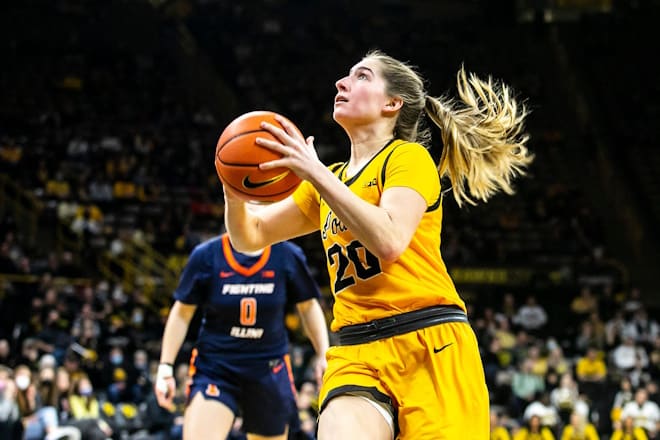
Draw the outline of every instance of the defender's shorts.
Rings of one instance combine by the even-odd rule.
[[[265,436],[275,436],[283,433],[286,425],[289,425],[289,432],[295,432],[299,427],[299,418],[295,398],[296,392],[289,357],[287,354],[283,357],[261,362],[249,361],[227,363],[218,369],[218,362],[214,362],[214,370],[210,371],[204,367],[201,356],[191,359],[193,375],[188,398],[189,402],[198,393],[202,393],[205,399],[211,399],[221,402],[232,410],[236,416],[242,416],[244,431]]]

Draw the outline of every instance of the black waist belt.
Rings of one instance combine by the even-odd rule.
[[[350,325],[341,328],[337,333],[340,345],[353,345],[365,343],[398,335],[439,324],[451,322],[461,322],[468,323],[468,319],[466,313],[460,308],[456,306],[435,306],[427,308],[404,313],[389,317],[375,320],[367,323]]]

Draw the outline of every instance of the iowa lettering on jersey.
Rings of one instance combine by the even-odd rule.
[[[338,233],[347,231],[348,229],[338,218],[333,215],[332,211],[329,211],[326,217],[322,231],[322,238],[325,239],[327,238],[328,229],[334,235],[338,234]]]
[[[265,294],[272,294],[274,291],[275,283],[254,283],[252,284],[224,284],[222,290],[222,295],[242,295]]]

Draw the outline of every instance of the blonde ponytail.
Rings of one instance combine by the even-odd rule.
[[[516,176],[525,174],[528,166],[533,160],[534,156],[529,153],[525,145],[529,137],[524,132],[524,119],[529,114],[524,105],[519,106],[506,85],[495,82],[490,78],[484,82],[473,74],[467,75],[462,67],[457,75],[457,85],[460,102],[426,96],[424,109],[427,115],[441,130],[443,150],[438,167],[441,177],[447,176],[451,182],[455,200],[460,207],[465,202],[475,205],[477,200],[486,201],[499,191],[514,194],[512,182]]]

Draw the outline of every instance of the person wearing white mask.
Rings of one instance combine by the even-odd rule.
[[[27,365],[20,365],[15,368],[14,380],[17,390],[17,400],[20,416],[22,420],[24,428],[23,438],[26,440],[54,440],[67,437],[73,440],[80,440],[81,436],[79,430],[74,427],[59,427],[59,423],[57,411],[53,406],[44,406],[39,395],[36,382],[34,383],[32,371]]]

